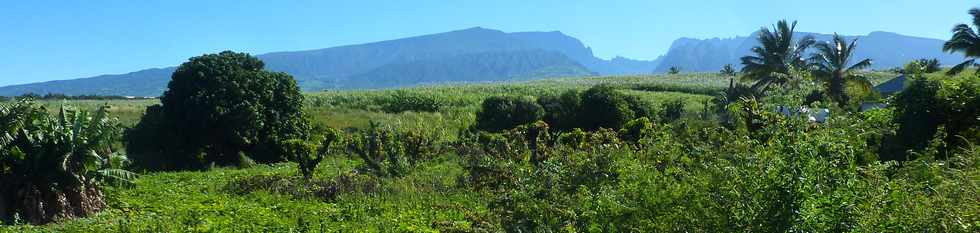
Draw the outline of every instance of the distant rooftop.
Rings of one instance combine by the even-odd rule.
[[[890,95],[898,92],[903,90],[906,86],[906,77],[904,74],[897,77],[878,85],[874,87],[874,90],[884,95]]]

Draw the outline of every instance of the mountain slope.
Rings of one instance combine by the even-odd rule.
[[[750,54],[751,47],[758,45],[756,33],[751,36],[720,39],[716,38],[703,40],[684,38],[676,40],[655,70],[657,72],[666,72],[670,67],[675,66],[680,68],[684,71],[707,72],[719,71],[726,64],[732,64],[737,68],[741,67],[739,58]],[[869,58],[873,60],[872,69],[884,69],[901,66],[913,59],[926,58],[938,58],[942,64],[955,64],[964,60],[961,55],[942,53],[943,40],[908,36],[887,32],[873,32],[863,36],[845,36],[846,40],[858,39],[855,58]],[[808,33],[797,33],[796,37],[799,38],[804,35],[813,35],[817,41],[828,41],[832,39],[832,35],[828,34]]]
[[[516,50],[456,55],[451,57],[431,59],[385,65],[371,71],[350,77],[346,88],[376,88],[409,86],[423,84],[467,82],[503,81],[568,76],[584,76],[593,74],[586,68],[559,52],[540,50]]]
[[[590,49],[577,39],[558,32],[528,32],[510,33],[484,28],[472,28],[457,31],[362,44],[303,51],[277,52],[258,55],[266,64],[266,69],[288,73],[294,76],[304,91],[341,88],[381,88],[428,83],[509,80],[519,77],[525,79],[561,76],[582,76],[596,74],[624,74],[651,73],[656,66],[655,62],[624,59],[603,60],[595,57]],[[0,87],[0,95],[8,96],[29,93],[63,93],[71,95],[87,94],[153,96],[161,94],[165,88],[174,67],[114,75],[106,75],[89,78]]]
[[[160,95],[165,89],[170,80],[170,76],[176,68],[173,67],[158,69],[148,69],[125,74],[107,75],[102,75],[94,77],[69,80],[62,80],[0,87],[0,96],[14,96],[29,93],[45,94],[50,93],[59,93],[69,95],[105,95],[138,96],[143,97]]]

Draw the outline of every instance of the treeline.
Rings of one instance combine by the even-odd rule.
[[[50,100],[121,100],[144,99],[156,99],[156,97],[142,97],[130,96],[108,95],[69,95],[58,93],[49,93],[42,95],[34,93],[27,93],[22,95],[13,97],[0,96],[0,101],[6,101],[20,99]]]

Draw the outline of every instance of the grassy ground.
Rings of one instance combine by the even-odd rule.
[[[146,174],[138,178],[136,189],[108,188],[105,191],[110,208],[96,216],[43,226],[22,225],[14,227],[0,228],[4,232],[118,232],[286,232],[302,230],[352,232],[387,232],[396,231],[425,232],[456,229],[468,229],[478,224],[486,205],[482,196],[456,184],[456,178],[463,172],[456,162],[448,158],[429,162],[407,177],[378,180],[377,189],[363,192],[344,193],[333,200],[324,200],[313,197],[301,197],[258,191],[242,194],[232,190],[235,181],[257,176],[288,177],[299,176],[294,164],[260,165],[245,169],[220,168],[205,172],[170,172]],[[330,179],[349,172],[355,164],[346,158],[335,158],[325,162],[317,171],[317,179]]]

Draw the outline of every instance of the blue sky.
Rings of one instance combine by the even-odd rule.
[[[580,39],[600,57],[621,56],[642,59],[651,59],[665,53],[671,42],[680,37],[707,38],[745,35],[783,18],[801,21],[797,29],[801,31],[855,35],[878,31],[888,31],[917,36],[948,39],[952,25],[972,20],[965,12],[978,4],[960,0],[834,0],[812,1],[764,0],[670,0],[623,1],[545,0],[493,0],[471,1],[462,0],[336,1],[271,1],[231,0],[223,1],[146,0],[56,1],[7,1],[0,3],[0,86],[6,85],[130,72],[142,69],[177,65],[192,56],[225,50],[245,51],[255,54],[278,51],[315,49],[449,31],[479,26],[507,31],[560,31]]]

